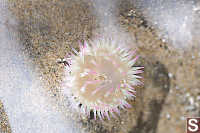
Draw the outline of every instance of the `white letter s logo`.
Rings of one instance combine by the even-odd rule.
[[[194,132],[198,131],[198,120],[196,119],[190,119],[188,122],[188,130],[192,132]]]

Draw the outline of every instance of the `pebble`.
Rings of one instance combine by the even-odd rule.
[[[171,115],[168,113],[167,112],[166,117],[168,120],[171,118]]]
[[[177,91],[178,90],[181,89],[177,86],[175,87]]]
[[[185,118],[186,117],[182,116],[181,115],[180,120],[185,120]]]
[[[173,74],[172,73],[168,73],[168,75],[171,79],[173,76]]]
[[[165,44],[166,40],[167,39],[162,39],[162,43],[163,41]]]
[[[197,96],[196,99],[198,101],[200,101],[200,96]]]
[[[196,56],[192,55],[192,59],[195,59],[195,57]]]
[[[190,97],[189,100],[190,105],[194,105],[194,98],[192,97]]]
[[[186,95],[184,96],[189,97],[190,95],[190,93],[186,93]]]

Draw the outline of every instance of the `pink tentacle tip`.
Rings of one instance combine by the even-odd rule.
[[[140,57],[138,56],[137,56],[133,59],[134,61],[134,62]]]
[[[84,41],[83,49],[84,47],[84,49],[88,47],[86,46],[88,45],[86,41]]]
[[[119,47],[117,47],[116,50],[118,51],[122,48]]]
[[[116,112],[120,117],[120,112],[118,108],[114,108],[113,111]]]
[[[133,96],[131,97],[136,97],[135,94],[134,94],[131,92],[127,91],[128,95]]]
[[[139,74],[145,72],[142,70],[137,70],[133,73],[135,74]]]
[[[98,110],[101,108],[99,106],[95,106],[95,109]]]
[[[138,81],[137,85],[142,85],[143,87],[144,83],[145,82],[140,81]]]
[[[140,69],[144,69],[143,65],[142,67],[137,67],[138,71]]]
[[[136,50],[132,50],[131,53],[131,55],[134,55],[136,52]]]
[[[109,121],[110,119],[107,109],[104,113],[105,115],[108,119]]]
[[[124,77],[127,73],[126,72],[122,72],[122,74]]]
[[[125,106],[127,108],[132,108],[132,106],[130,104],[126,103]]]

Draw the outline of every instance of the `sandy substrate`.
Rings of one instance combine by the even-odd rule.
[[[136,44],[140,58],[136,65],[145,66],[143,75],[144,85],[137,88],[137,97],[135,101],[129,101],[133,106],[133,108],[121,112],[120,117],[106,121],[94,120],[92,116],[90,118],[80,117],[75,112],[73,119],[82,125],[82,130],[93,133],[167,133],[172,132],[177,133],[181,133],[185,132],[185,117],[200,116],[200,53],[198,47],[195,46],[185,52],[176,49],[169,43],[165,42],[158,37],[157,30],[149,26],[147,22],[139,11],[129,4],[127,0],[119,4],[119,15],[116,17],[120,24],[134,40],[133,48]],[[70,47],[78,47],[78,40],[86,40],[94,36],[93,32],[99,28],[94,14],[89,9],[93,5],[89,2],[64,0],[57,1],[41,0],[28,1],[18,0],[10,1],[10,9],[13,15],[19,23],[17,29],[20,35],[20,40],[24,46],[24,50],[29,56],[31,60],[39,69],[39,73],[43,80],[47,90],[51,93],[53,98],[59,101],[62,99],[60,92],[60,84],[62,81],[64,65],[57,62],[58,59],[62,59],[70,51]],[[2,103],[0,103],[0,128],[4,133],[11,132],[6,114],[5,114]],[[68,116],[68,109],[59,102],[59,105],[65,117]]]

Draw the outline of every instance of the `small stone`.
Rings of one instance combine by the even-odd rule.
[[[196,56],[192,55],[192,59],[195,59],[195,57]]]
[[[190,105],[193,105],[194,103],[194,98],[192,97],[190,97],[189,100]]]
[[[173,76],[173,74],[172,73],[168,73],[169,78],[172,78]]]
[[[186,117],[182,116],[181,115],[180,120],[185,120],[185,118]]]
[[[189,97],[190,95],[190,93],[186,93],[186,95],[184,96]]]
[[[164,86],[165,89],[169,87],[168,86],[166,83]]]
[[[167,39],[162,39],[162,43],[163,41],[165,44],[166,40]]]
[[[171,117],[169,113],[167,113],[166,116],[167,119],[169,120]]]
[[[196,99],[198,101],[200,101],[200,96],[197,96]]]
[[[175,87],[177,91],[178,90],[181,89],[177,86]]]

